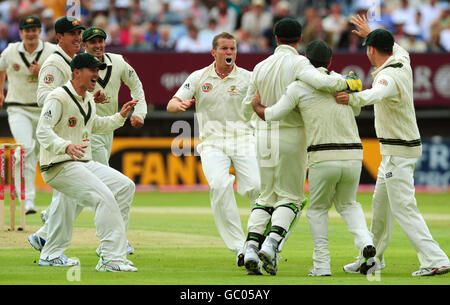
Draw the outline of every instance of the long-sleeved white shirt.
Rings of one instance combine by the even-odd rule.
[[[92,152],[90,140],[92,133],[108,133],[122,126],[126,119],[122,117],[119,113],[109,116],[103,117],[96,115],[96,106],[91,93],[87,92],[84,99],[77,94],[70,81],[64,85],[71,94],[71,96],[63,87],[59,87],[50,93],[45,101],[37,128],[36,133],[37,138],[41,146],[40,151],[40,164],[44,179],[47,181],[54,177],[59,170],[52,170],[58,168],[66,162],[72,160],[70,156],[66,154],[66,149],[69,144],[77,144],[86,145],[85,154],[79,161],[87,161],[92,160]]]
[[[100,116],[106,116],[114,114],[118,111],[119,97],[119,93],[122,81],[130,90],[132,98],[140,101],[136,104],[133,115],[138,117],[144,120],[147,114],[147,105],[142,84],[136,72],[124,59],[121,54],[105,53],[104,57],[104,61],[107,65],[107,68],[99,71],[99,77],[94,92],[100,89],[104,90],[107,97],[105,102],[97,104],[97,114]]]
[[[280,120],[295,109],[299,110],[303,118],[307,140],[308,160],[309,164],[317,162],[339,160],[363,160],[363,149],[354,115],[359,114],[360,108],[353,108],[350,106],[337,104],[332,94],[316,90],[302,81],[295,81],[289,85],[285,93],[277,103],[265,109],[265,117],[266,121]],[[322,73],[329,72],[324,68],[317,68]],[[337,73],[331,72],[331,76]]]
[[[266,106],[270,106],[278,101],[284,93],[288,85],[295,80],[301,80],[316,89],[326,92],[332,93],[343,90],[347,88],[347,84],[344,78],[339,75],[328,75],[321,73],[312,65],[306,57],[299,55],[296,49],[287,45],[280,45],[276,49],[273,55],[256,65],[252,74],[246,96],[243,103],[242,111],[246,120],[250,119],[254,113],[251,105],[252,99],[256,92],[259,91],[262,104]],[[279,127],[299,127],[303,125],[300,113],[296,109],[287,115],[284,119],[280,121]],[[258,123],[256,128],[265,128],[267,125]]]
[[[38,79],[37,100],[38,106],[43,106],[45,100],[48,94],[57,87],[61,86],[70,80],[72,71],[71,72],[70,62],[72,59],[58,44],[55,51],[55,52],[49,56],[42,66],[39,72]]]
[[[420,157],[422,150],[420,135],[416,120],[413,96],[413,76],[408,52],[395,43],[392,56],[389,57],[384,64],[379,67],[372,73],[374,80],[372,84],[372,88],[361,92],[350,94],[349,104],[353,106],[360,107],[374,104],[375,122],[375,128],[377,136],[380,142],[380,153],[383,155],[391,155],[405,157]]]

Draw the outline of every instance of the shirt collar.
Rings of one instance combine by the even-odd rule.
[[[374,77],[382,70],[387,66],[397,61],[395,57],[392,54],[383,64],[374,71],[372,72],[372,76]]]
[[[209,76],[211,77],[220,78],[218,74],[216,73],[215,68],[215,60],[208,68],[209,72]],[[234,66],[232,70],[224,79],[227,78],[235,78],[237,75],[237,67],[235,63]]]
[[[59,46],[61,45],[57,45],[56,51],[58,51],[60,53],[70,62],[73,59]]]
[[[91,93],[87,91],[86,94],[84,101],[82,97],[83,96],[78,95],[78,94],[75,90],[73,86],[71,81],[69,80],[65,85],[77,100],[81,102],[86,102],[90,99],[92,94]]]
[[[299,55],[298,51],[293,47],[285,44],[281,44],[275,49],[274,53],[289,53],[287,52],[297,55]]]
[[[42,41],[43,40],[39,40],[39,42],[37,48],[33,51],[34,52],[30,54],[32,54],[36,53],[42,50],[43,49],[43,45],[44,45]],[[29,53],[25,50],[24,43],[22,40],[19,45],[18,50],[20,52],[27,53]]]

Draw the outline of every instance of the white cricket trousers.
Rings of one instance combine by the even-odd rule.
[[[417,207],[415,196],[415,191],[413,174],[418,158],[407,158],[387,155],[383,155],[381,163],[378,170],[378,175],[372,203],[373,215],[371,230],[377,252],[377,258],[382,262],[384,252],[388,246],[391,238],[395,220],[399,224],[417,253],[420,264],[420,268],[428,268],[449,265],[449,260],[447,256],[441,249],[438,244],[433,238],[420,212]]]
[[[253,205],[259,193],[260,187],[260,177],[254,147],[252,144],[250,154],[239,153],[239,151],[227,152],[217,147],[205,146],[200,153],[203,171],[210,187],[210,199],[215,221],[218,231],[226,246],[235,253],[244,246],[246,237],[243,231],[239,212],[238,210],[233,187],[235,179],[229,172],[231,164],[234,166],[237,180],[237,193],[250,199],[250,205]]]
[[[356,196],[359,183],[362,165],[361,161],[357,160],[348,160],[344,161],[327,161],[310,164],[308,177],[310,194],[310,204],[307,210],[307,216],[311,235],[314,247],[313,256],[314,268],[317,270],[330,271],[330,258],[328,246],[328,213],[333,203],[337,211],[346,223],[349,231],[354,237],[355,247],[361,252],[366,245],[373,245],[372,237],[369,231],[361,205],[356,200]]]
[[[49,210],[47,242],[41,252],[41,259],[53,259],[62,255],[71,241],[74,220],[78,214],[78,207],[87,207],[92,209],[95,213],[96,232],[102,248],[102,255],[105,260],[123,260],[126,256],[126,235],[125,224],[119,207],[130,206],[134,196],[135,188],[134,182],[116,170],[95,161],[88,162],[68,162],[55,178],[46,182],[52,187],[66,196],[78,199],[75,201],[53,200]]]
[[[16,107],[9,107],[7,111],[8,113],[8,120],[11,132],[16,142],[24,145],[25,155],[25,170],[24,174],[25,182],[25,199],[34,201],[35,197],[35,189],[36,167],[39,157],[39,152],[40,148],[39,143],[36,138],[36,129],[39,118],[39,112],[27,112],[21,109],[14,110]],[[15,154],[16,158],[15,169],[16,190],[20,191],[20,154]]]

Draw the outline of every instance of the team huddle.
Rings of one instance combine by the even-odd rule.
[[[278,46],[273,54],[261,62],[251,72],[236,66],[237,45],[233,34],[222,33],[214,37],[211,52],[214,62],[190,75],[167,104],[167,112],[179,113],[194,105],[199,126],[201,144],[197,148],[210,189],[210,200],[217,229],[226,246],[235,253],[237,266],[245,268],[248,275],[277,274],[279,254],[292,233],[305,207],[313,243],[313,264],[308,276],[332,276],[328,246],[328,212],[333,203],[352,234],[360,257],[342,268],[345,272],[366,274],[385,268],[384,252],[389,244],[395,220],[399,223],[418,255],[420,267],[412,276],[444,274],[450,271],[449,259],[432,237],[415,201],[413,171],[422,150],[420,136],[416,121],[412,93],[412,75],[408,53],[395,43],[391,33],[381,29],[371,31],[364,16],[355,16],[350,21],[359,29],[353,33],[364,38],[368,59],[375,70],[372,88],[362,91],[362,81],[352,72],[344,76],[328,70],[332,56],[332,49],[324,41],[313,41],[307,46],[305,57],[297,52],[302,36],[302,27],[295,19],[284,18],[273,26]],[[86,206],[95,212],[95,227],[100,243],[96,251],[99,259],[96,270],[102,272],[134,272],[138,269],[127,256],[135,251],[126,236],[135,188],[135,182],[109,166],[114,130],[122,127],[129,115],[133,128],[141,128],[148,111],[142,84],[135,71],[120,55],[105,52],[107,35],[101,28],[86,28],[74,17],[62,17],[55,22],[58,45],[40,41],[41,24],[38,18],[29,15],[20,22],[21,42],[11,43],[0,56],[0,82],[2,90],[7,75],[9,85],[6,97],[0,91],[0,106],[6,104],[10,128],[15,140],[25,145],[26,179],[34,182],[38,160],[44,181],[53,188],[52,203],[41,215],[45,224],[27,240],[40,253],[39,266],[71,266],[80,264],[63,253],[71,243],[74,220]],[[362,208],[356,199],[362,165],[363,150],[355,118],[366,105],[374,105],[376,130],[382,157],[373,198],[373,216],[369,231]],[[238,193],[249,199],[251,208],[246,235],[242,227],[234,192],[235,178]],[[36,213],[34,184],[27,184],[25,205],[27,213]],[[132,99],[118,111],[118,96],[122,81],[130,88]],[[303,190],[307,172],[310,196],[309,203]],[[228,173],[232,164],[236,175]],[[86,52],[79,53],[81,45]]]

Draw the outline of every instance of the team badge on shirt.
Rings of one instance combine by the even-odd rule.
[[[239,93],[236,86],[234,85],[233,84],[227,92],[231,94],[229,95],[235,95]]]
[[[82,136],[82,141],[84,142],[88,142],[90,141],[89,137],[89,133],[86,131],[85,131]]]
[[[77,123],[77,119],[76,117],[72,117],[70,118],[69,118],[68,122],[68,126],[71,127],[75,127]]]
[[[13,64],[13,69],[16,73],[17,72],[20,70],[20,65],[18,64]]]
[[[49,84],[53,83],[54,79],[54,76],[50,74],[47,74],[44,78],[44,82],[47,84]]]
[[[380,84],[384,86],[388,86],[388,84],[387,80],[383,79],[381,79],[377,82]]]
[[[204,83],[201,88],[202,88],[202,91],[205,92],[209,92],[211,91],[213,87],[211,83]]]

